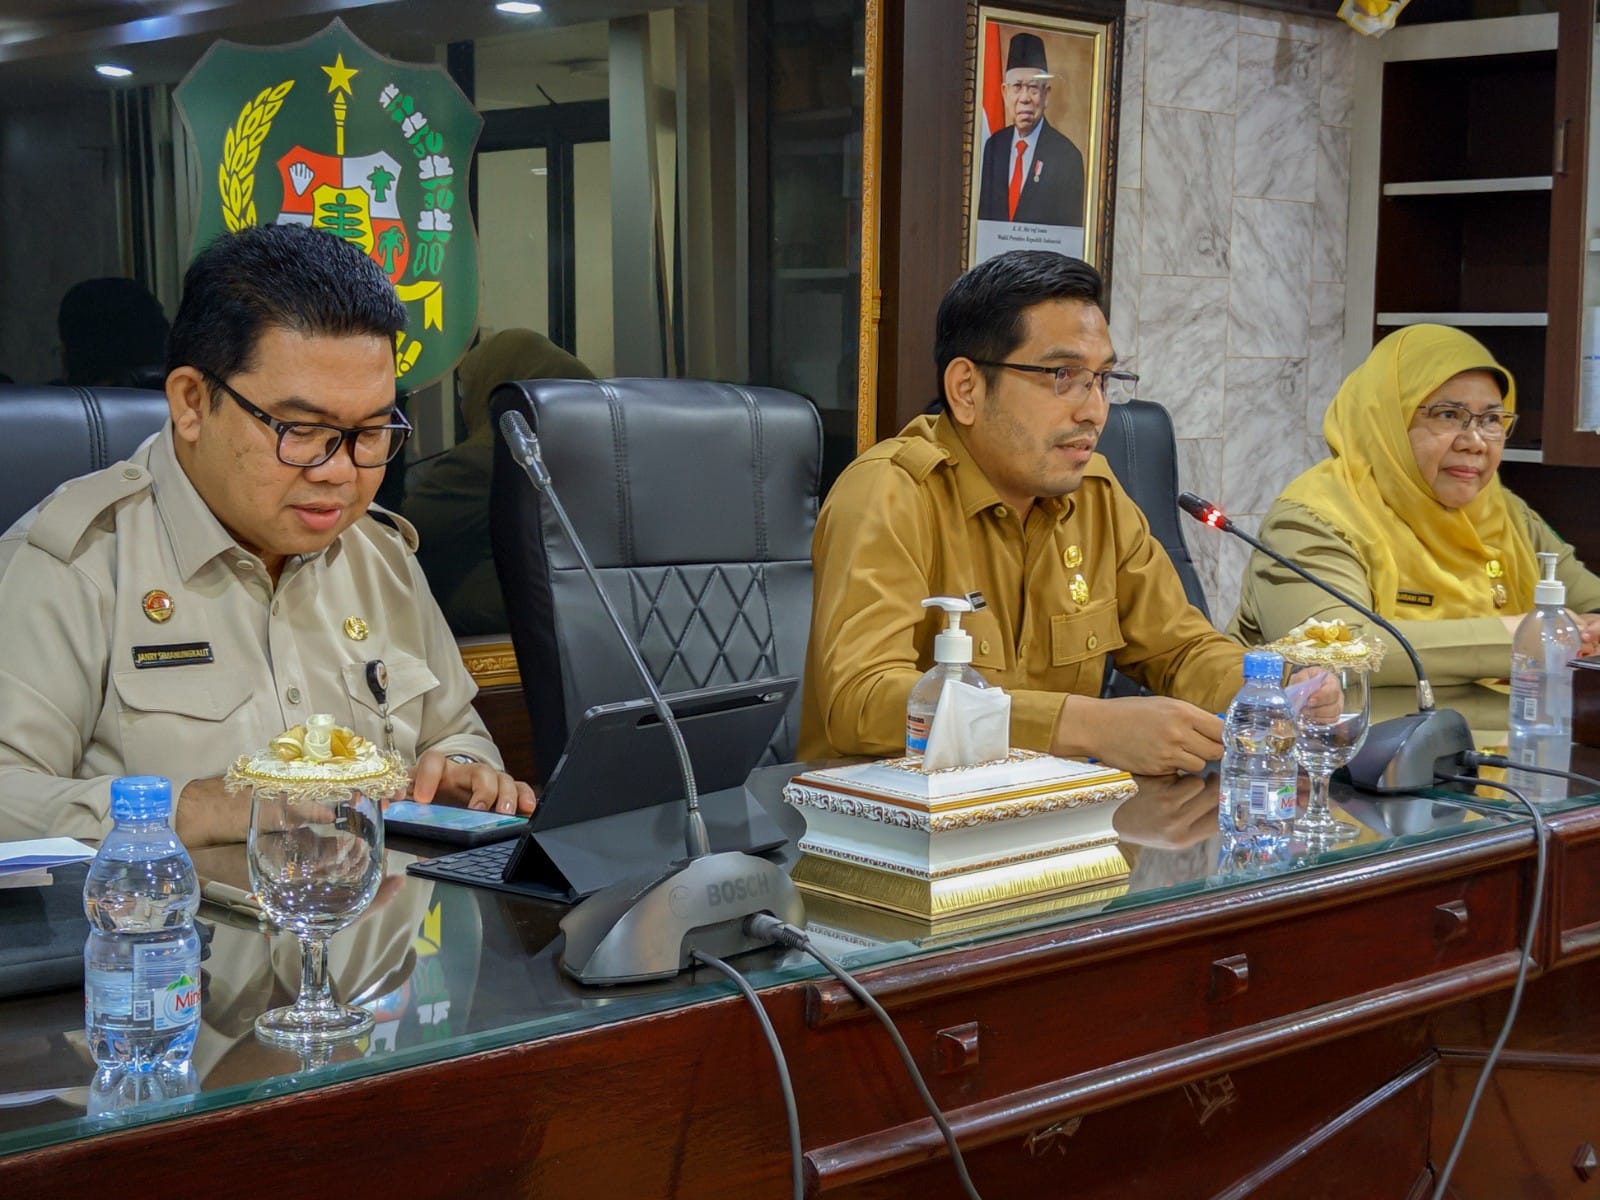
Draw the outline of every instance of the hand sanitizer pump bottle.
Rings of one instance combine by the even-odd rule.
[[[1535,606],[1520,622],[1513,637],[1511,660],[1511,689],[1508,757],[1516,764],[1568,771],[1571,751],[1572,669],[1569,664],[1581,649],[1581,634],[1565,608],[1565,585],[1555,577],[1557,554],[1540,552],[1542,578],[1535,586]],[[1569,793],[1566,779],[1513,769],[1508,781],[1535,801],[1550,802],[1565,799]]]
[[[905,751],[907,757],[921,757],[925,752],[939,698],[947,681],[956,680],[977,688],[990,686],[970,665],[973,655],[971,636],[960,624],[962,614],[979,610],[986,606],[981,593],[973,592],[964,597],[931,597],[922,602],[923,608],[942,608],[947,615],[947,628],[936,636],[934,650],[935,665],[917,681],[908,698]]]

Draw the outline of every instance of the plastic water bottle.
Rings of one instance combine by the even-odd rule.
[[[166,778],[147,776],[116,779],[111,786],[111,812],[114,825],[88,870],[83,903],[92,929],[85,945],[85,1023],[91,1054],[103,1072],[183,1074],[197,1037],[200,1011],[200,942],[193,920],[200,899],[192,859],[170,826],[171,786]],[[115,1079],[106,1079],[101,1086],[112,1089]]]
[[[1512,643],[1508,758],[1514,763],[1566,771],[1571,765],[1572,661],[1581,649],[1581,634],[1565,608],[1565,586],[1555,578],[1556,554],[1540,553],[1543,578],[1535,586],[1535,607],[1519,622]],[[1549,802],[1563,800],[1569,795],[1567,781],[1559,777],[1512,769],[1507,780],[1534,801]]]
[[[935,665],[919,679],[907,698],[906,757],[920,757],[925,753],[939,699],[946,684],[953,680],[978,688],[988,688],[988,682],[970,666],[973,655],[971,635],[960,626],[961,614],[985,607],[981,594],[972,593],[967,597],[932,597],[923,601],[923,607],[941,607],[947,614],[947,628],[936,636],[934,649]]]
[[[1296,726],[1282,683],[1284,665],[1281,655],[1267,651],[1250,651],[1244,657],[1244,684],[1225,714],[1220,789],[1219,823],[1223,837],[1223,872],[1267,868],[1286,857],[1296,806],[1297,765],[1294,755]]]

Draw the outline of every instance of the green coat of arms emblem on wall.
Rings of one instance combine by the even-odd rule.
[[[397,386],[410,391],[448,373],[476,332],[479,289],[476,236],[467,201],[467,172],[483,120],[442,68],[397,62],[375,53],[336,19],[323,31],[300,43],[272,48],[216,42],[177,89],[175,100],[194,140],[200,176],[200,205],[193,246],[195,252],[223,232],[267,222],[305,223],[356,243],[385,270],[411,319],[395,348]]]

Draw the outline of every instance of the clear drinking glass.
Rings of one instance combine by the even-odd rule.
[[[1369,724],[1369,696],[1367,670],[1363,667],[1310,667],[1315,674],[1292,692],[1291,701],[1296,713],[1295,757],[1311,782],[1306,813],[1294,822],[1294,832],[1312,848],[1355,838],[1359,827],[1332,817],[1329,802],[1330,775],[1353,758],[1365,740]]]
[[[383,876],[384,842],[379,802],[355,788],[318,788],[314,798],[292,787],[259,784],[253,789],[247,857],[251,885],[267,915],[281,928],[293,932],[299,939],[302,957],[301,987],[295,1004],[261,1014],[254,1023],[259,1036],[275,1043],[299,1047],[304,1043],[361,1036],[373,1027],[370,1012],[335,1001],[327,971],[327,944],[332,935],[358,917],[372,902]]]

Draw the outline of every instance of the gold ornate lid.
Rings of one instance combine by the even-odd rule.
[[[383,749],[345,727],[336,725],[329,714],[315,714],[306,725],[297,725],[272,740],[266,749],[237,758],[224,779],[229,791],[266,784],[292,788],[353,787],[372,795],[385,797],[403,792],[410,780],[401,756]]]
[[[1307,620],[1285,636],[1261,648],[1280,654],[1288,663],[1298,666],[1350,667],[1375,672],[1381,665],[1387,647],[1382,641],[1365,639],[1359,628],[1349,626],[1343,620],[1319,621]]]

